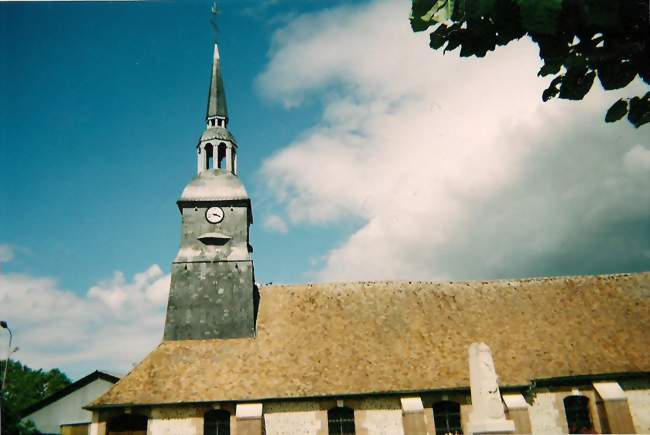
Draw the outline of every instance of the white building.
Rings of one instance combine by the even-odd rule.
[[[23,411],[23,421],[31,420],[42,434],[83,435],[87,434],[91,419],[91,412],[82,408],[106,392],[118,381],[119,377],[100,371],[95,371],[33,405]]]

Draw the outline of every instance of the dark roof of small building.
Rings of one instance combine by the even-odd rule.
[[[419,282],[380,282],[277,286],[261,287],[257,337],[253,339],[189,340],[163,342],[130,373],[90,407],[105,406],[252,400],[426,391],[465,388],[469,385],[468,346],[473,342],[486,342],[491,348],[502,386],[523,386],[536,379],[650,371],[650,272],[633,274],[449,283]]]
[[[50,404],[55,402],[81,388],[93,382],[98,379],[101,379],[115,384],[120,378],[112,374],[103,371],[95,370],[95,371],[87,375],[73,383],[62,389],[29,406],[21,411],[21,416],[25,417],[30,414],[41,409]]]

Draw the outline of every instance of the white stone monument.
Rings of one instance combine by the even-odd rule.
[[[469,348],[469,357],[470,379],[472,410],[469,416],[468,434],[510,434],[515,432],[514,422],[506,419],[504,409],[499,390],[495,368],[490,348],[484,343],[472,343]]]

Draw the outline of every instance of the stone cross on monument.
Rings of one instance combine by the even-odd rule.
[[[515,432],[514,422],[505,418],[505,414],[499,390],[495,368],[490,348],[484,343],[472,343],[469,348],[470,387],[471,391],[472,410],[469,416],[468,433],[473,434],[510,434]]]

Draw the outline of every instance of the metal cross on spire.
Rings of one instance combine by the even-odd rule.
[[[217,42],[217,37],[220,32],[220,31],[217,20],[218,15],[221,13],[221,9],[217,6],[217,1],[215,0],[212,5],[211,10],[211,14],[210,23],[213,28],[215,42]]]

